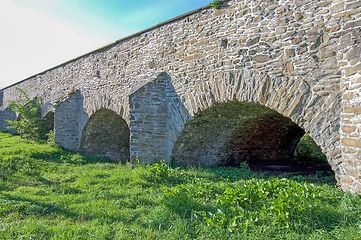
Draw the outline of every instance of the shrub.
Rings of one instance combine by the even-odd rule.
[[[7,122],[10,126],[7,128],[13,128],[19,135],[20,133],[21,138],[29,140],[39,140],[46,139],[46,131],[44,125],[44,121],[41,115],[41,101],[39,97],[34,98],[36,99],[31,100],[23,90],[19,88],[15,88],[20,92],[21,97],[24,99],[24,104],[20,103],[16,103],[9,99],[9,105],[10,109],[18,114],[18,119],[14,121],[12,120],[7,120]]]
[[[146,165],[146,171],[142,177],[148,181],[156,183],[164,181],[173,176],[174,176],[175,170],[166,164],[164,160],[163,160],[159,163],[155,163],[151,165]]]
[[[51,130],[46,134],[47,138],[47,143],[52,146],[56,146],[57,145],[55,141],[55,134],[54,130]]]
[[[220,9],[222,4],[223,3],[219,0],[215,0],[208,5],[212,7],[215,9]]]

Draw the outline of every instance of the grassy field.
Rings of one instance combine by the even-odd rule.
[[[341,192],[331,184],[324,184],[326,176],[320,172],[312,177],[314,184],[305,180],[310,178],[296,176],[288,178],[276,177],[267,177],[252,172],[246,164],[238,168],[172,168],[162,163],[149,166],[139,164],[134,167],[129,165],[110,162],[106,159],[90,157],[66,151],[58,147],[22,140],[18,137],[5,133],[0,133],[0,239],[361,239],[361,196]]]

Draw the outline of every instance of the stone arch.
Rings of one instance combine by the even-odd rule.
[[[273,161],[290,157],[300,137],[304,134],[303,130],[298,127],[289,120],[276,112],[258,104],[232,101],[225,103],[220,103],[199,113],[190,121],[186,124],[185,128],[180,135],[173,150],[173,155],[181,165],[194,165],[209,166],[216,165],[239,166],[240,162],[245,161],[252,163],[271,159]],[[297,133],[291,138],[292,132]]]
[[[83,130],[81,140],[80,151],[93,155],[109,157],[110,159],[120,161],[125,161],[129,160],[130,156],[129,147],[129,139],[130,137],[129,128],[126,122],[122,117],[111,110],[105,109],[100,109],[91,115]]]
[[[269,108],[257,103],[230,101],[231,102],[220,103],[197,114],[192,120],[188,122],[177,140],[172,152],[172,155],[177,164],[185,166],[240,166],[241,162],[246,162],[255,170],[287,171],[301,173],[307,173],[330,169],[330,167],[323,158],[312,158],[312,156],[305,158],[295,158],[295,150],[301,138],[306,132],[290,119]],[[311,143],[308,140],[306,144]],[[311,149],[314,151],[318,149]]]
[[[325,83],[319,81],[311,76],[292,76],[281,74],[273,75],[249,69],[247,69],[218,72],[210,76],[202,81],[198,81],[196,85],[180,96],[185,99],[185,105],[191,116],[218,103],[233,101],[258,103],[276,111],[282,115],[289,118],[311,136],[327,157],[329,163],[335,172],[337,181],[341,173],[340,165],[341,161],[339,128],[341,103],[341,93],[338,91],[331,91],[325,87]],[[339,80],[333,79],[332,84]]]

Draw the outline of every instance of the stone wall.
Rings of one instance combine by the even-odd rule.
[[[361,19],[359,16],[356,21],[347,21],[350,17],[347,13],[358,12],[361,7],[361,1],[345,3],[340,5],[338,14],[346,17],[344,26],[342,28],[342,34],[339,39],[338,52],[339,66],[341,70],[342,111],[340,124],[341,124],[340,134],[341,140],[341,149],[343,158],[342,165],[343,172],[341,173],[346,176],[340,180],[344,189],[352,192],[356,191],[360,193],[361,189],[361,103],[361,30]]]
[[[116,42],[108,46],[85,55],[20,82],[16,86],[25,90],[31,98],[39,95],[43,102],[43,114],[55,110],[55,135],[59,143],[71,149],[79,149],[80,139],[74,140],[69,138],[81,138],[81,134],[88,118],[99,109],[109,109],[121,116],[130,127],[130,135],[132,140],[132,125],[129,97],[137,95],[139,89],[158,78],[163,73],[168,74],[172,94],[164,93],[167,100],[173,93],[180,102],[166,101],[167,117],[165,128],[155,128],[150,134],[158,135],[158,131],[166,131],[165,152],[163,156],[167,157],[174,141],[184,124],[190,116],[219,102],[234,100],[239,101],[257,102],[270,108],[289,118],[310,134],[327,156],[329,162],[336,174],[336,178],[342,189],[354,192],[361,192],[360,119],[360,46],[361,4],[359,0],[335,0],[317,1],[311,0],[295,1],[233,0],[225,2],[220,10],[206,7],[184,15]],[[67,94],[77,90],[81,93],[83,103],[79,109],[82,113],[79,123],[74,126],[75,136],[68,135],[69,129],[58,126],[62,122],[61,118],[68,118],[70,122],[79,120],[77,115],[56,113],[66,101]],[[18,100],[15,85],[3,90],[4,105],[0,107],[0,111],[5,111],[9,99]],[[131,140],[130,155],[142,154],[132,148],[133,144],[139,144]],[[154,123],[150,121],[144,128],[151,130]],[[187,110],[178,111],[171,106],[180,106]],[[150,151],[151,143],[143,153]],[[148,98],[139,95],[138,100]],[[4,130],[4,124],[0,122],[0,127]],[[169,114],[176,111],[176,115]]]

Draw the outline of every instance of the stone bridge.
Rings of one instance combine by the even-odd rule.
[[[221,102],[234,101],[259,103],[289,118],[311,136],[326,155],[329,163],[334,171],[339,185],[343,190],[361,193],[361,0],[328,0],[324,1],[304,0],[300,1],[292,0],[273,1],[255,0],[233,0],[224,2],[221,9],[205,7],[170,20],[33,76],[0,91],[0,129],[6,130],[6,119],[16,119],[16,115],[8,107],[8,100],[21,100],[16,87],[23,89],[31,98],[38,96],[42,99],[42,115],[54,119],[55,141],[67,149],[105,156],[118,160],[139,159],[146,162],[163,159],[170,160],[172,148],[186,122],[199,112]]]

